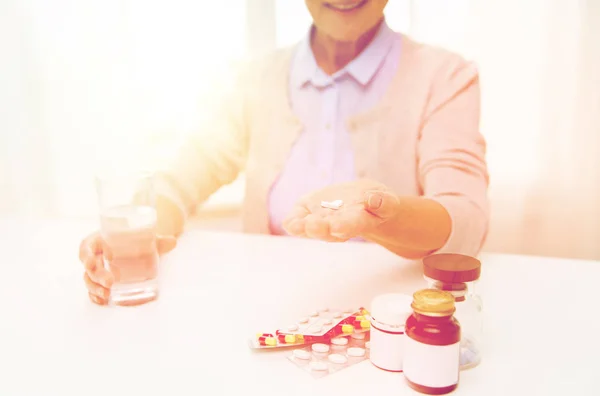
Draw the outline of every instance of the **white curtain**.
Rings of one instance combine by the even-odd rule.
[[[215,91],[215,76],[226,77],[224,65],[247,54],[248,44],[261,51],[295,42],[305,34],[310,18],[302,0],[230,0],[221,2],[138,0],[3,0],[0,5],[0,215],[81,216],[94,213],[95,205],[91,171],[108,157],[134,164],[151,148],[160,148],[177,134],[192,131],[203,113],[209,111],[210,97]],[[445,46],[477,62],[481,73],[482,95],[482,129],[489,143],[488,156],[491,175],[492,225],[486,250],[493,251],[600,259],[600,1],[587,0],[389,0],[386,16],[391,26],[425,42]],[[239,202],[243,189],[231,188],[218,199]]]

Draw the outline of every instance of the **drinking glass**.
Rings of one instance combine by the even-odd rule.
[[[143,304],[155,300],[158,296],[158,265],[159,259],[156,241],[156,232],[157,216],[155,204],[154,175],[148,172],[124,172],[118,173],[108,173],[97,175],[95,180],[100,212],[100,232],[103,240],[104,266],[114,275],[114,283],[110,291],[109,304],[126,306]]]

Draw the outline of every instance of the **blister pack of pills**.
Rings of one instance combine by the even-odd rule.
[[[300,318],[298,321],[274,332],[259,333],[253,338],[249,340],[249,346],[253,349],[268,349],[290,347],[295,347],[317,343],[327,343],[333,338],[339,336],[348,336],[355,333],[361,333],[368,332],[370,328],[370,321],[364,316],[369,313],[362,307],[356,310],[348,309],[344,311],[340,310],[332,310],[325,308],[312,312],[308,316]]]
[[[368,333],[363,332],[361,333],[353,333],[350,337],[346,336],[340,336],[332,338],[329,343],[316,343],[304,348],[294,350],[288,359],[297,366],[310,374],[313,378],[321,378],[339,371],[361,362],[369,358],[370,344],[368,340]]]

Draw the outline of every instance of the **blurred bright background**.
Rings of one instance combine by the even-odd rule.
[[[215,1],[179,0],[0,0],[0,216],[39,218],[89,218],[97,215],[92,173],[110,159],[131,167],[198,127],[236,62],[299,41],[306,33],[311,20],[302,0],[237,0]],[[600,0],[389,0],[386,16],[391,27],[422,41],[447,47],[478,63],[481,74],[482,94],[482,130],[489,144],[488,158],[491,177],[492,223],[486,251],[600,259]],[[239,230],[244,176],[220,191],[205,204],[196,221],[207,227]]]

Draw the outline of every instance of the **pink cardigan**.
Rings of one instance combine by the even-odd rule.
[[[480,100],[478,72],[474,66],[451,52],[416,42],[402,35],[402,57],[395,78],[378,106],[346,120],[355,151],[356,174],[361,178],[369,178],[383,183],[398,194],[429,197],[441,203],[450,214],[453,224],[451,236],[441,251],[477,255],[488,234],[489,204],[487,196],[488,176],[485,158],[485,141],[479,130]],[[246,66],[220,110],[200,131],[189,138],[177,154],[160,173],[160,191],[179,204],[185,216],[220,187],[235,180],[240,172],[246,172],[246,189],[243,214],[244,231],[251,233],[269,233],[267,197],[271,186],[282,169],[294,142],[303,127],[290,109],[287,82],[293,48],[285,48]]]

